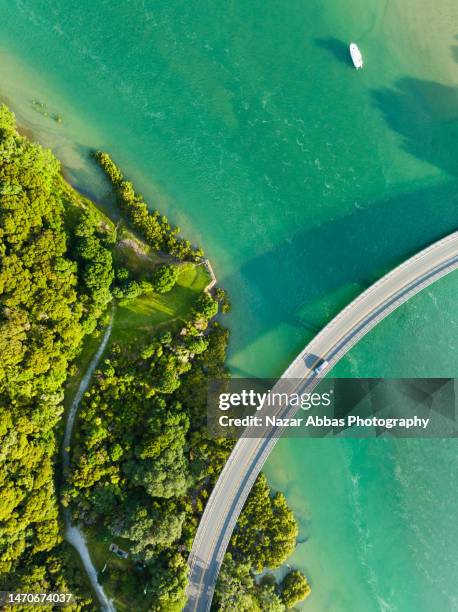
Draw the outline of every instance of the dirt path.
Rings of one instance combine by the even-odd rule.
[[[62,449],[63,471],[64,479],[67,479],[70,463],[70,455],[69,453],[72,433],[79,405],[84,394],[88,387],[94,372],[104,352],[111,334],[113,322],[113,317],[114,313],[112,313],[110,322],[105,331],[102,340],[83,377],[73,400],[70,409],[67,419]],[[109,600],[97,579],[97,571],[92,562],[84,535],[76,525],[72,525],[70,510],[64,509],[65,531],[65,538],[77,551],[80,557],[93,589],[97,595],[103,612],[117,612],[114,604]]]

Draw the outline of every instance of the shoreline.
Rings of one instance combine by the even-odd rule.
[[[95,189],[85,188],[84,185],[79,185],[78,182],[73,180],[71,167],[63,161],[53,147],[43,143],[38,130],[18,120],[13,104],[0,94],[0,104],[4,103],[10,108],[15,115],[16,119],[17,130],[19,134],[47,149],[49,149],[60,163],[60,173],[63,180],[73,189],[84,198],[88,199],[95,205],[115,223],[120,220],[120,215],[115,208],[115,199],[110,190],[102,199]],[[88,148],[88,154],[85,158],[82,154],[80,158],[88,164],[91,160],[91,152]],[[100,177],[104,177],[98,165],[94,162],[91,166],[93,170],[96,170]]]

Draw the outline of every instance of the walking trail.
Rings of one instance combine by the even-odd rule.
[[[104,352],[111,334],[113,322],[114,313],[112,312],[110,320],[97,351],[90,363],[88,368],[83,377],[71,405],[66,424],[62,449],[63,469],[63,475],[64,481],[67,479],[70,465],[70,446],[72,433],[79,405],[84,394],[88,387],[94,372]],[[77,551],[80,557],[93,589],[97,595],[103,612],[116,612],[116,608],[111,600],[109,600],[102,587],[97,580],[97,571],[92,562],[84,535],[77,525],[72,525],[70,511],[66,507],[63,512],[65,524],[65,538]]]

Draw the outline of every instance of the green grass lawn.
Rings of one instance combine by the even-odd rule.
[[[157,327],[179,324],[184,321],[189,314],[197,297],[210,282],[210,276],[204,266],[187,263],[182,265],[182,269],[175,286],[171,291],[165,294],[148,293],[124,304],[119,304],[116,312],[112,335],[112,340],[119,342],[127,342],[143,336],[147,333],[151,333]]]

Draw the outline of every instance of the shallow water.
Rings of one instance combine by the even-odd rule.
[[[221,283],[229,289],[235,307],[228,320],[232,331],[230,362],[235,375],[276,375],[325,322],[350,299],[396,263],[457,227],[457,63],[457,4],[449,0],[432,3],[421,0],[299,0],[214,3],[207,0],[176,0],[166,3],[137,0],[125,3],[55,0],[0,0],[0,92],[7,97],[23,122],[65,162],[70,179],[83,191],[103,199],[107,187],[87,156],[89,148],[107,148],[152,204],[161,208],[197,242],[204,245]],[[311,538],[297,550],[296,560],[307,567],[315,590],[307,605],[309,609],[358,610],[442,609],[447,596],[457,596],[448,573],[450,552],[458,541],[446,518],[456,512],[456,484],[434,476],[447,466],[453,471],[453,447],[439,442],[430,462],[423,445],[366,445],[349,442],[316,444],[316,448],[282,440],[271,459],[269,471],[274,483],[286,488],[297,512],[307,511],[302,528]],[[455,307],[458,281],[456,273],[415,298],[374,330],[336,369],[341,374],[386,376],[457,375],[458,324]],[[413,482],[392,477],[402,460],[417,468],[442,500],[440,512],[424,502],[424,491]],[[353,39],[360,45],[365,59],[365,70],[356,72],[349,63],[346,44]],[[427,540],[411,533],[413,509],[422,506],[420,525],[435,525]],[[32,109],[34,97],[63,118],[62,125]],[[428,582],[413,560],[428,554],[434,577]],[[354,475],[359,476],[360,514],[355,514]],[[411,600],[399,584],[414,584],[419,598]],[[366,519],[370,524],[366,544],[358,530]],[[367,541],[377,548],[377,556],[367,557]],[[370,467],[374,464],[392,466],[386,472]],[[393,497],[399,505],[384,507]]]
[[[299,520],[301,543],[289,563],[301,567],[311,578],[313,595],[302,608],[311,612],[326,610],[365,612],[369,610],[384,612],[407,611],[458,610],[458,590],[455,577],[458,573],[458,559],[455,552],[458,541],[458,525],[456,518],[458,510],[457,447],[455,439],[441,440],[325,440],[285,439],[280,441],[269,461],[266,471],[273,486],[284,491]],[[404,370],[412,376],[422,376],[427,372],[439,377],[444,372],[453,373],[456,366],[456,340],[450,336],[450,353],[440,355],[424,344],[424,328],[431,322],[425,313],[435,312],[436,338],[445,340],[450,322],[456,320],[456,286],[458,275],[457,271],[411,300],[366,336],[334,370],[335,376],[378,376],[382,371],[387,377],[400,375],[395,358],[391,363],[387,357],[395,355],[386,339],[399,335],[404,341],[396,358],[408,360],[412,352],[418,357],[415,366]]]

